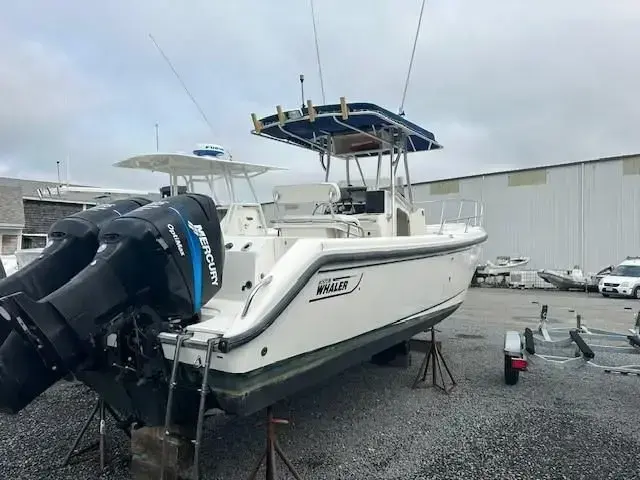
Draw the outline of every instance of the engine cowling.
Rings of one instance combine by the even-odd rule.
[[[100,229],[111,220],[151,202],[144,198],[132,198],[99,205],[58,220],[50,228],[48,234],[48,243],[42,254],[17,272],[0,280],[0,298],[18,292],[23,292],[34,300],[38,300],[62,286],[87,265],[97,252]],[[10,323],[0,321],[0,345],[11,332]]]
[[[66,373],[91,368],[107,329],[129,308],[150,308],[161,318],[190,318],[198,313],[202,305],[211,299],[221,288],[224,259],[224,245],[215,204],[210,197],[198,194],[186,194],[147,204],[109,222],[100,232],[100,244],[92,261],[66,284],[38,301],[21,292],[0,299],[0,314],[24,341],[7,341],[0,349],[0,409],[14,413],[22,409]],[[15,359],[19,359],[21,366],[15,370]]]

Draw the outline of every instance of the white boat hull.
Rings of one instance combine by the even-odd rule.
[[[477,252],[470,248],[459,252],[402,261],[374,261],[359,264],[345,263],[319,269],[277,320],[255,342],[251,342],[213,361],[211,368],[232,373],[243,373],[308,352],[339,343],[363,334],[428,311],[449,306],[453,300],[462,301],[473,273]],[[347,284],[342,291],[317,295],[325,281],[329,286]],[[267,345],[277,346],[272,353],[264,356],[259,355],[260,350]],[[416,272],[430,272],[419,281]]]
[[[320,239],[300,239],[282,255],[271,271],[272,281],[258,290],[244,317],[240,314],[246,298],[232,300],[225,294],[214,297],[204,309],[209,317],[190,327],[193,336],[183,343],[178,360],[187,365],[204,365],[207,342],[215,338],[216,347],[209,366],[212,379],[209,384],[221,399],[227,398],[226,410],[245,414],[263,407],[262,403],[254,404],[246,401],[246,378],[265,374],[268,370],[285,369],[292,377],[326,363],[335,365],[332,374],[411,337],[446,318],[462,304],[477,264],[481,244],[487,236],[482,229],[460,235],[429,235],[409,237],[332,240]],[[253,237],[257,258],[278,249],[278,244],[288,240],[281,237]],[[161,334],[165,357],[174,359],[176,336]],[[234,271],[232,254],[224,272]],[[274,379],[274,388],[282,388],[282,378]],[[349,360],[355,350],[362,352]],[[236,283],[227,277],[222,282]]]

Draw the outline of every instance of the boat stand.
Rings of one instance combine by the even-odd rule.
[[[448,394],[458,384],[446,363],[441,351],[441,342],[435,340],[435,328],[429,328],[431,339],[428,343],[428,347],[427,352],[412,386],[413,389],[418,388],[419,384],[423,384],[427,382],[428,371],[430,363],[432,368],[431,382],[431,386],[435,387]],[[447,386],[443,370],[443,366],[451,384]]]
[[[275,424],[289,424],[288,420],[274,418],[271,405],[267,409],[267,443],[266,448],[248,479],[252,480],[256,479],[261,466],[264,460],[266,465],[265,480],[277,480],[276,453],[293,476],[296,480],[303,480],[280,447],[276,437],[275,428]]]
[[[505,384],[514,385],[519,381],[519,373],[528,370],[531,365],[553,364],[564,367],[573,367],[578,368],[586,366],[596,368],[608,373],[640,375],[640,365],[626,365],[618,366],[597,364],[594,360],[596,352],[635,354],[640,354],[640,310],[635,316],[634,328],[629,329],[630,334],[589,328],[583,323],[581,314],[576,314],[576,328],[548,328],[548,306],[542,304],[539,323],[535,334],[530,328],[526,328],[523,335],[516,331],[509,331],[505,333],[504,352],[504,369]],[[573,356],[538,353],[536,346],[548,348],[552,350],[574,348]],[[553,335],[561,332],[569,337],[557,339]]]
[[[94,407],[76,438],[71,448],[62,463],[62,467],[68,466],[72,456],[79,456],[89,451],[99,448],[100,456],[100,465],[101,471],[104,471],[106,462],[106,417],[105,412],[109,412],[118,425],[124,425],[123,421],[109,405],[100,398],[98,398]],[[99,430],[99,439],[78,450],[78,446],[97,413],[98,414]],[[130,434],[125,427],[125,433]]]

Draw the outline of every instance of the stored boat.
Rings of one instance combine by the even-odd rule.
[[[543,269],[536,272],[540,278],[561,290],[577,290],[598,291],[598,284],[602,278],[611,272],[612,266],[606,267],[595,274],[584,275],[583,271],[576,265],[572,270],[551,270]]]
[[[530,261],[530,257],[521,257],[497,256],[495,263],[487,260],[485,264],[479,265],[476,271],[476,276],[479,277],[506,275],[513,271],[520,270]]]
[[[537,273],[540,278],[561,290],[586,290],[588,283],[588,278],[585,276],[580,268],[577,266],[570,270],[547,270],[543,269],[538,271]]]
[[[171,175],[171,196],[126,213],[101,228],[99,248],[92,262],[61,288],[37,301],[22,292],[0,299],[0,312],[23,341],[0,347],[0,404],[5,411],[19,411],[69,370],[103,397],[108,404],[144,425],[198,424],[199,434],[206,409],[219,408],[230,414],[247,415],[407,340],[450,316],[463,302],[479,257],[481,245],[487,238],[479,213],[428,223],[424,209],[414,202],[409,173],[408,153],[441,149],[432,133],[394,113],[370,103],[346,103],[342,98],[340,104],[306,107],[254,120],[253,134],[317,152],[324,171],[324,182],[274,187],[274,201],[279,213],[272,226],[276,234],[268,234],[264,228],[244,227],[249,215],[260,224],[264,218],[243,208],[229,208],[221,224],[212,197],[193,193],[176,194],[179,157],[157,154],[130,160],[131,166],[166,171]],[[328,179],[331,167],[341,160],[348,185],[354,165],[366,185],[360,162],[368,158],[378,160],[375,185],[342,188]],[[408,188],[396,186],[396,170],[402,163]],[[303,204],[315,205],[312,215],[290,214]],[[382,166],[389,170],[389,185],[380,185]],[[7,363],[19,358],[22,366],[17,373]],[[235,168],[231,159],[225,168]]]

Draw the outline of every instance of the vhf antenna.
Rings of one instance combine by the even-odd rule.
[[[305,107],[304,85],[304,75],[302,74],[301,73],[299,77],[301,92],[301,101],[302,109],[306,108]]]

